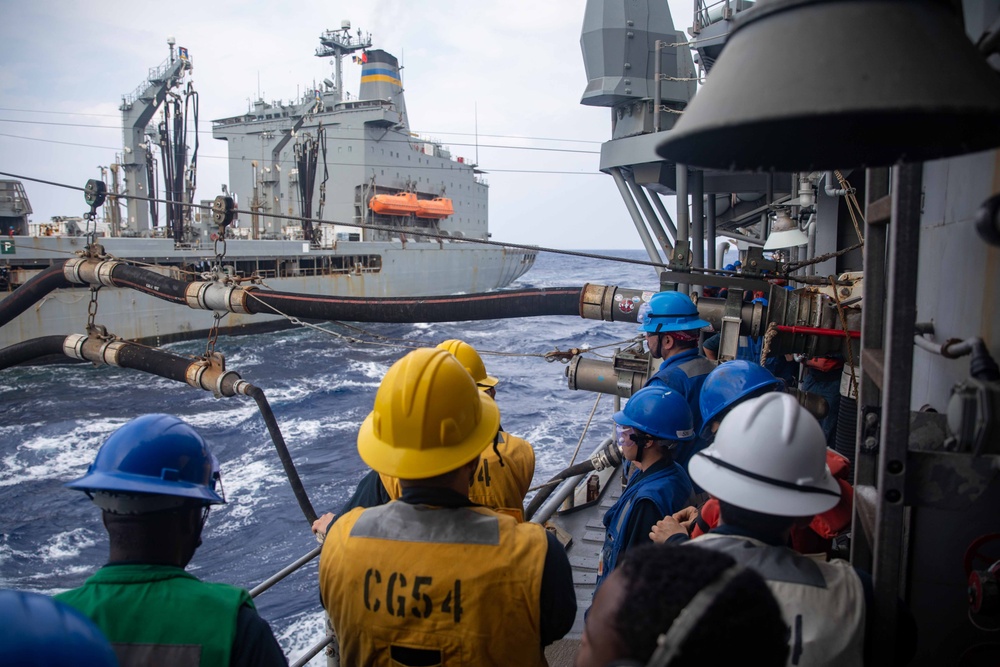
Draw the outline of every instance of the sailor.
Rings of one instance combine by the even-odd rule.
[[[639,318],[640,330],[645,333],[647,346],[652,357],[664,360],[657,371],[647,382],[645,386],[664,386],[678,392],[685,398],[694,417],[696,434],[700,430],[701,422],[698,407],[699,394],[705,377],[716,365],[698,352],[699,331],[710,324],[700,318],[695,305],[688,296],[676,291],[664,291],[656,294],[640,308]],[[707,445],[700,437],[678,447],[674,454],[675,460],[685,468],[693,454]]]
[[[226,502],[215,487],[221,485],[217,462],[199,433],[183,421],[167,414],[151,414],[134,419],[116,430],[104,443],[84,476],[67,484],[69,488],[84,491],[103,512],[103,521],[110,537],[110,561],[80,587],[55,597],[81,611],[96,623],[112,643],[122,667],[155,664],[200,667],[238,665],[267,666],[288,664],[267,623],[258,615],[247,590],[226,584],[203,582],[184,571],[200,543],[210,505]]]
[[[739,404],[723,419],[712,446],[696,455],[690,463],[691,478],[720,501],[721,524],[689,543],[725,553],[764,577],[782,608],[785,622],[791,628],[789,665],[863,665],[866,609],[866,592],[860,576],[847,562],[838,560],[827,562],[798,554],[786,546],[791,527],[837,505],[841,492],[826,463],[825,439],[817,421],[788,394],[772,392]],[[686,541],[686,530],[669,516],[657,523],[657,531],[674,543]]]
[[[836,447],[836,434],[841,396],[841,387],[844,364],[843,356],[838,354],[818,357],[802,357],[801,361],[804,368],[803,390],[819,395],[826,399],[828,406],[828,413],[820,423],[827,440],[828,447]]]
[[[376,394],[374,408],[358,431],[358,450],[362,459],[376,471],[399,478],[403,496],[397,501],[370,508],[356,508],[336,519],[325,538],[319,569],[321,598],[339,638],[342,665],[544,665],[543,647],[565,635],[575,619],[576,604],[568,558],[556,537],[536,523],[519,523],[513,518],[473,504],[468,497],[470,479],[479,467],[479,455],[492,443],[501,419],[495,401],[480,390],[460,362],[445,350],[423,348],[412,351],[389,368]],[[497,640],[497,628],[502,628],[505,639]]]
[[[0,590],[0,665],[17,666],[76,667],[81,664],[90,667],[119,667],[113,648],[97,626],[80,612],[66,604],[41,594],[12,590]]]
[[[711,361],[717,361],[718,357],[721,334],[719,333],[715,333],[708,337],[702,344],[702,354]]]
[[[469,498],[473,502],[510,515],[522,522],[524,517],[524,500],[535,472],[535,454],[530,442],[504,431],[501,426],[491,446],[482,453],[479,467],[470,485]],[[371,507],[400,498],[401,489],[398,479],[371,470],[359,483],[355,492],[339,513],[343,514],[356,507]],[[458,339],[449,339],[436,346],[453,354],[473,378],[479,389],[495,400],[498,378],[488,375],[481,356],[472,345]],[[327,512],[313,523],[313,533],[324,534],[336,515]]]
[[[534,475],[535,465],[535,453],[530,443],[503,430],[502,425],[491,446],[482,453],[479,466],[470,484],[469,497],[472,502],[512,516],[519,521],[523,521],[524,515],[523,503]],[[472,377],[480,390],[495,400],[498,379],[487,374],[484,362],[475,348],[466,342],[452,338],[436,346],[453,354]],[[382,480],[393,499],[400,496],[398,480],[382,475]]]
[[[724,417],[739,404],[770,392],[785,390],[784,383],[758,364],[744,360],[733,360],[719,366],[708,375],[702,387],[700,403],[703,425],[702,437],[711,444]],[[789,546],[801,553],[814,553],[829,552],[832,548],[832,539],[850,527],[853,507],[853,489],[846,479],[849,471],[849,460],[832,450],[826,449],[827,463],[841,489],[841,497],[836,506],[813,517],[808,525],[794,525],[791,531]],[[719,524],[719,500],[711,497],[698,508],[690,507],[673,514],[674,518],[687,528],[690,536],[696,537],[711,530]],[[654,541],[660,541],[655,529],[651,534]]]
[[[788,653],[787,630],[778,604],[760,575],[739,565],[728,555],[695,547],[674,547],[644,544],[624,554],[622,562],[601,586],[587,615],[581,643],[574,662],[575,667],[605,667],[611,665],[736,665],[751,663],[765,667],[782,667]]]
[[[618,442],[625,459],[631,462],[638,472],[632,475],[625,490],[603,517],[606,534],[598,568],[595,593],[615,567],[622,553],[631,548],[650,542],[650,528],[662,517],[673,513],[686,506],[692,493],[692,484],[685,470],[674,461],[672,451],[680,443],[694,439],[693,419],[685,399],[675,391],[660,386],[642,388],[630,398],[622,410],[614,414]]]

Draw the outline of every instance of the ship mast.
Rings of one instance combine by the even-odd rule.
[[[360,50],[370,48],[372,44],[370,33],[363,36],[360,27],[356,32],[355,36],[350,35],[351,25],[350,20],[343,20],[339,31],[327,30],[320,35],[321,46],[316,48],[316,57],[333,57],[335,62],[335,102],[343,102],[342,60],[345,55]]]

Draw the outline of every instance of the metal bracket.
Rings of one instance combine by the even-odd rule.
[[[746,260],[743,265],[742,269],[742,273],[746,275],[761,275],[766,272],[772,275],[777,275],[779,264],[772,260],[764,258],[762,247],[750,246],[747,250]]]
[[[720,330],[719,361],[728,361],[736,358],[739,346],[740,329],[743,304],[743,290],[732,289],[728,292]]]
[[[881,410],[881,406],[864,406],[862,410],[862,423],[861,452],[868,454],[876,454],[879,448],[880,436]]]

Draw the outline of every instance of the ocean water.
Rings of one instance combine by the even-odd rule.
[[[254,402],[247,398],[216,399],[206,392],[130,370],[70,364],[0,370],[0,586],[52,594],[78,585],[107,560],[107,538],[97,509],[83,494],[64,488],[62,484],[83,474],[106,436],[129,419],[150,412],[173,412],[199,429],[220,461],[227,505],[215,507],[189,571],[204,579],[252,587],[317,546],[309,525],[298,507]],[[556,349],[593,348],[635,337],[635,325],[595,322],[570,316],[475,322],[360,325],[369,335],[327,324],[323,328],[367,339],[367,344],[352,343],[332,333],[301,328],[266,334],[220,339],[216,349],[226,355],[227,367],[264,389],[316,512],[335,511],[348,499],[367,469],[356,452],[356,432],[371,407],[380,379],[392,363],[414,346],[432,346],[448,338],[462,338],[482,351],[488,371],[501,379],[497,397],[505,430],[532,441],[536,451],[536,485],[567,466],[598,396],[567,389],[565,365],[535,356]],[[258,610],[271,624],[287,656],[293,661],[325,634],[317,588],[317,560],[257,597]],[[587,282],[653,290],[658,283],[652,267],[542,253],[533,268],[512,288],[577,286]],[[589,453],[608,432],[613,399],[604,396],[580,452]],[[167,346],[177,354],[203,353],[204,340]],[[645,259],[644,251],[596,251],[634,259]],[[615,348],[602,348],[590,354],[607,355]],[[321,653],[310,664],[326,664]]]

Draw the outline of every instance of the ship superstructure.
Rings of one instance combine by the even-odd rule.
[[[149,72],[147,79],[122,100],[125,147],[119,164],[111,165],[105,221],[61,218],[42,224],[26,224],[30,206],[20,181],[4,181],[11,216],[0,219],[6,239],[0,262],[0,297],[47,268],[84,250],[93,231],[109,256],[151,265],[164,276],[191,281],[211,269],[238,281],[259,280],[267,288],[327,296],[400,297],[484,292],[507,286],[534,265],[535,251],[475,243],[488,238],[488,185],[482,172],[435,141],[418,138],[410,133],[398,60],[345,23],[339,31],[324,31],[316,55],[334,58],[335,77],[291,104],[256,101],[247,113],[214,121],[213,136],[228,142],[230,182],[224,195],[239,212],[221,235],[208,198],[194,204],[197,140],[188,162],[188,119],[197,117],[197,98],[187,77],[193,68],[191,55],[171,38],[169,59]],[[201,336],[216,324],[210,313],[177,309],[154,298],[121,290],[104,290],[99,297],[102,323],[121,338],[157,343]],[[0,331],[0,346],[80,328],[87,319],[86,293],[71,289],[68,297],[51,300]],[[233,333],[280,325],[281,314],[247,318],[235,313],[221,323],[222,331]],[[166,192],[166,221],[159,225],[160,203],[145,201],[157,192],[154,147],[159,146]],[[359,95],[344,92],[342,69],[348,54],[362,69]],[[121,198],[127,201],[127,216],[120,216]],[[157,120],[154,113],[161,105],[166,113]]]
[[[381,49],[371,49],[371,38],[351,34],[349,22],[340,31],[324,31],[316,56],[332,58],[335,64],[335,80],[328,79],[293,103],[270,103],[258,98],[247,113],[213,121],[213,136],[228,143],[231,192],[236,193],[242,209],[257,213],[309,217],[324,221],[322,231],[304,228],[303,234],[319,244],[331,239],[381,241],[403,238],[418,239],[428,231],[458,238],[488,239],[488,185],[482,172],[435,141],[411,134],[397,57]],[[450,199],[454,213],[440,217],[422,217],[404,211],[377,213],[370,207],[373,196],[411,194],[419,201]],[[349,55],[361,66],[360,90],[356,98],[344,93],[342,77],[343,60]],[[273,238],[286,234],[289,223],[261,216],[260,222],[251,224],[251,233],[257,238]],[[368,223],[392,228],[380,231],[358,229],[352,223]]]

